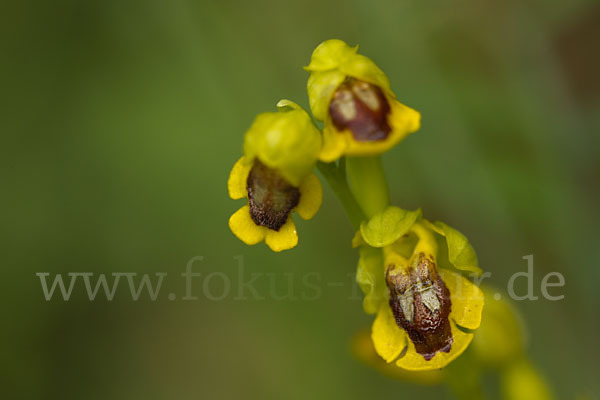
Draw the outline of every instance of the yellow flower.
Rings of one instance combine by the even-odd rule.
[[[324,122],[323,137],[323,145],[320,157],[322,161],[331,162],[345,154],[350,155],[374,155],[387,151],[410,133],[420,129],[420,114],[415,110],[399,102],[391,90],[388,78],[371,59],[357,53],[358,46],[351,48],[343,41],[334,39],[325,41],[314,50],[310,63],[305,69],[311,73],[307,85],[310,107],[315,118]]]
[[[459,232],[441,223],[433,224],[421,218],[420,210],[412,212],[393,207],[389,207],[362,224],[352,244],[361,247],[357,281],[365,294],[364,307],[367,313],[377,313],[372,329],[372,340],[377,353],[388,363],[395,361],[397,366],[407,370],[421,371],[443,368],[466,350],[473,338],[473,331],[479,327],[485,298],[480,289],[455,270],[479,272],[475,254],[468,242]]]
[[[229,195],[233,199],[248,198],[248,203],[233,214],[229,220],[230,229],[240,240],[249,245],[254,245],[264,240],[271,249],[277,252],[295,247],[298,241],[295,225],[290,215],[293,210],[305,219],[311,219],[319,209],[322,199],[322,188],[319,180],[313,171],[321,145],[321,135],[306,112],[296,104],[288,100],[282,100],[277,104],[279,112],[259,114],[245,135],[244,146],[245,155],[238,160],[231,171],[228,182]]]
[[[298,187],[292,185],[279,175],[276,170],[270,169],[257,159],[252,160],[245,156],[237,161],[232,170],[228,182],[228,188],[229,194],[232,199],[248,198],[248,203],[233,214],[229,220],[229,227],[238,238],[248,245],[254,245],[264,240],[271,249],[277,252],[295,247],[298,241],[295,224],[290,214],[293,210],[304,219],[311,219],[316,213],[320,207],[322,199],[322,189],[319,179],[315,174],[311,173],[304,178]]]

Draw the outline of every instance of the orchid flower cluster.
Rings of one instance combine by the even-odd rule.
[[[381,162],[381,155],[420,128],[420,113],[398,101],[385,74],[374,62],[340,40],[327,40],[315,48],[306,70],[310,73],[307,86],[311,115],[291,100],[282,100],[277,103],[278,111],[258,115],[244,136],[243,155],[234,165],[228,180],[229,196],[233,199],[247,199],[247,203],[231,216],[229,223],[232,232],[247,245],[254,245],[264,241],[271,250],[278,252],[294,248],[298,242],[298,234],[292,216],[294,212],[304,219],[311,219],[320,208],[323,190],[315,168],[338,197],[355,229],[352,247],[357,249],[359,257],[355,280],[364,293],[363,306],[365,313],[375,315],[370,332],[356,336],[353,348],[359,358],[387,375],[424,384],[447,383],[458,398],[485,398],[479,383],[481,373],[492,370],[500,374],[503,399],[517,400],[528,399],[548,400],[553,397],[542,377],[525,355],[523,340],[524,334],[517,313],[505,299],[501,301],[488,289],[482,290],[468,278],[475,279],[481,275],[476,254],[465,236],[443,222],[432,222],[424,218],[422,210],[406,210],[391,204],[388,187]]]
[[[259,114],[244,136],[243,155],[235,164],[227,181],[231,199],[247,199],[247,203],[230,217],[229,226],[233,233],[246,244],[253,245],[263,242],[275,252],[291,249],[298,244],[298,236],[292,216],[294,212],[304,219],[311,219],[317,212],[322,202],[322,186],[315,172],[316,168],[338,197],[356,230],[352,244],[359,256],[356,281],[364,293],[363,308],[366,313],[375,315],[370,334],[370,341],[377,355],[386,363],[404,371],[432,371],[446,367],[469,347],[481,322],[485,294],[465,276],[473,278],[481,274],[476,255],[467,238],[457,230],[442,222],[432,222],[424,218],[422,210],[406,210],[391,204],[380,156],[420,128],[420,113],[397,100],[386,74],[369,58],[358,53],[358,47],[351,47],[341,40],[326,40],[315,49],[306,70],[310,73],[307,84],[310,110],[318,126],[307,112],[290,100],[279,100],[278,111]]]

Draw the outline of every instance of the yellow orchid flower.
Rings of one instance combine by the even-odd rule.
[[[320,207],[322,199],[322,187],[318,178],[312,171],[315,165],[320,145],[320,134],[307,113],[294,103],[284,100],[278,103],[281,112],[260,114],[246,134],[244,145],[245,155],[235,163],[228,180],[228,195],[233,199],[248,198],[248,203],[233,214],[229,220],[229,227],[238,238],[248,245],[254,245],[264,240],[271,249],[277,252],[295,247],[298,241],[296,228],[290,213],[294,211],[304,219],[311,219]]]
[[[444,224],[432,224],[421,218],[420,210],[412,212],[393,207],[389,207],[362,224],[352,244],[361,246],[357,280],[365,295],[363,304],[366,312],[377,314],[372,327],[372,341],[377,352],[388,364],[394,361],[397,366],[407,370],[421,371],[443,368],[466,350],[473,338],[473,331],[479,327],[485,298],[480,289],[453,269],[475,272],[479,270],[474,252],[466,240],[461,234]]]
[[[388,78],[371,59],[357,53],[358,47],[351,47],[341,40],[333,39],[322,42],[313,52],[310,63],[305,69],[311,73],[307,85],[310,107],[315,118],[324,122],[323,135],[323,147],[319,158],[325,162],[331,162],[343,155],[359,156],[379,154],[388,150],[409,134],[420,128],[420,114],[415,110],[399,102],[391,90]]]

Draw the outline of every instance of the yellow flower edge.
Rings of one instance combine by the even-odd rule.
[[[235,200],[245,198],[247,197],[246,184],[247,179],[249,174],[252,167],[252,163],[246,156],[242,156],[234,165],[230,173],[228,180],[228,191],[230,198]]]
[[[417,353],[413,343],[408,337],[407,333],[396,324],[394,317],[388,304],[383,304],[380,309],[372,327],[372,339],[375,350],[385,361],[389,363],[395,360],[398,367],[408,370],[421,371],[443,368],[463,353],[473,339],[473,334],[462,331],[459,327],[470,329],[477,329],[481,321],[481,312],[483,308],[484,300],[483,294],[479,288],[463,277],[451,271],[442,269],[438,270],[450,292],[452,304],[452,310],[449,316],[453,338],[453,343],[449,353],[439,352],[430,360],[426,361],[422,355]]]
[[[386,362],[390,363],[396,359],[406,347],[408,339],[407,333],[397,325],[392,312],[388,304],[383,304],[380,309],[373,323],[371,336],[375,350]]]
[[[339,158],[343,155],[358,156],[374,155],[382,153],[390,149],[407,136],[420,128],[420,119],[421,117],[419,112],[401,103],[393,97],[386,96],[391,108],[390,114],[388,116],[388,123],[392,129],[386,139],[372,142],[360,141],[355,140],[350,130],[339,131],[333,124],[329,116],[326,117],[325,126],[323,130],[323,145],[319,157],[322,162],[331,162]]]
[[[261,227],[266,230],[265,239],[265,243],[269,246],[272,251],[278,252],[290,249],[296,246],[298,242],[298,237],[295,224],[290,216],[284,225],[280,229],[279,231],[274,231],[264,227]]]
[[[397,367],[393,364],[387,363],[379,356],[375,350],[368,330],[362,330],[354,336],[352,343],[352,352],[362,362],[374,368],[383,374],[391,378],[423,385],[433,385],[442,384],[444,377],[443,372],[439,370],[419,371],[410,371]]]
[[[316,47],[311,56],[310,64],[303,69],[311,72],[316,71],[324,71],[336,68],[343,62],[349,59],[356,54],[358,50],[358,46],[352,47],[348,46],[345,42],[339,39],[329,39],[322,42]]]
[[[311,220],[320,208],[322,201],[322,186],[318,177],[313,173],[311,173],[302,181],[299,188],[300,194],[300,199],[298,204],[294,210],[299,216],[305,220]]]
[[[480,288],[467,279],[458,274],[451,271],[440,268],[438,272],[449,290],[451,294],[452,310],[449,317],[459,326],[470,330],[474,330],[479,328],[481,321],[481,317],[485,302],[484,294]]]
[[[290,249],[296,246],[298,242],[298,236],[293,219],[289,217],[285,224],[281,227],[279,231],[275,231],[255,224],[250,215],[249,205],[245,205],[233,214],[229,220],[229,226],[234,235],[247,245],[254,245],[264,241],[273,251],[278,252]]]
[[[472,341],[473,337],[473,333],[466,333],[460,330],[453,324],[451,324],[451,329],[453,337],[453,342],[451,350],[447,353],[443,352],[438,352],[431,360],[426,361],[423,356],[417,353],[413,344],[409,339],[408,344],[408,348],[405,355],[396,361],[397,366],[404,369],[414,371],[423,371],[443,368],[463,353]]]
[[[276,252],[290,249],[296,246],[298,242],[298,236],[294,222],[290,214],[285,224],[277,231],[256,224],[251,217],[249,206],[246,204],[235,212],[229,219],[229,226],[234,235],[247,245],[254,245],[264,241],[270,249]],[[319,209],[322,202],[322,186],[317,176],[313,172],[304,178],[299,186],[300,198],[298,205],[292,211],[296,212],[305,220],[311,219]],[[228,188],[229,196],[233,199],[247,198],[246,182],[252,166],[252,161],[247,157],[243,156],[234,164],[228,180]]]
[[[265,239],[268,228],[261,226],[255,224],[250,215],[250,210],[248,205],[244,205],[229,218],[229,226],[232,232],[243,242],[248,245],[254,245],[259,243]]]

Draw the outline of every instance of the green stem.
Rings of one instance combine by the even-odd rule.
[[[369,219],[389,206],[389,192],[387,183],[383,169],[380,156],[373,156],[369,157],[348,157],[346,169],[350,189],[359,205]]]
[[[341,158],[339,162],[339,165],[335,163],[328,163],[318,162],[317,167],[325,179],[340,201],[354,228],[358,229],[362,221],[366,219],[364,214],[353,195],[346,181],[345,164],[345,159]]]

